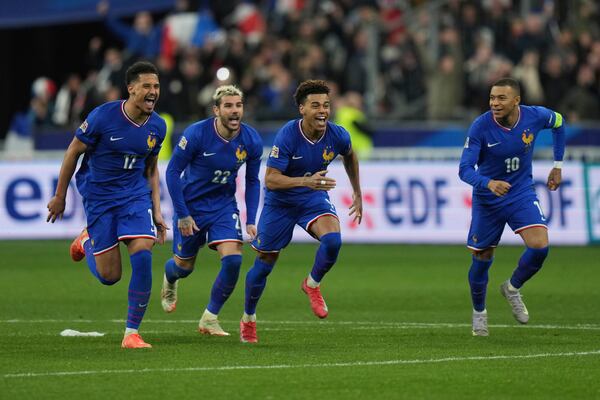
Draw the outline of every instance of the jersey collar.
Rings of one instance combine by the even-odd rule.
[[[492,112],[491,115],[493,120],[496,124],[498,126],[504,130],[508,132],[515,128],[518,124],[520,120],[521,113],[520,110],[520,106],[518,106],[518,117],[515,123],[514,123],[512,127],[508,128],[502,125],[497,121]]]
[[[239,135],[241,131],[241,123],[239,128],[237,133],[232,138],[228,139],[226,139],[222,136],[220,134],[218,131],[217,126],[217,119],[216,116],[213,120],[213,124],[214,130],[215,133],[218,138],[226,143],[229,143]]]
[[[301,125],[302,119],[299,119],[298,122],[298,127],[301,134],[303,138],[307,141],[312,145],[316,144],[322,140],[325,136],[327,132],[327,127],[324,133],[318,140],[314,142],[307,137],[303,131]]]
[[[139,128],[139,127],[143,126],[147,123],[150,118],[150,114],[145,121],[141,124],[136,123],[135,121],[128,116],[125,110],[125,104],[126,100],[123,100],[121,103],[121,109],[122,113],[127,120],[135,126]]]

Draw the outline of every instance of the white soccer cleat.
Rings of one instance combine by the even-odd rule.
[[[211,318],[204,314],[199,322],[198,331],[203,334],[214,336],[230,336],[230,334],[222,329],[217,318]]]
[[[489,336],[487,316],[487,310],[480,312],[473,310],[472,323],[472,336]]]
[[[508,302],[511,307],[513,316],[519,323],[523,324],[527,324],[529,317],[528,311],[523,301],[519,290],[514,291],[509,289],[509,282],[507,279],[500,287],[500,291],[502,295],[506,298]]]
[[[161,292],[161,304],[164,311],[168,313],[174,312],[176,308],[177,300],[177,291],[178,281],[172,284],[166,279],[166,275],[163,279],[163,284]]]

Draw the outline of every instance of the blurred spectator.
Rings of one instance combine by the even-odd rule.
[[[522,98],[524,103],[529,104],[544,104],[544,92],[539,71],[539,54],[536,50],[530,49],[525,52],[522,59],[518,65],[514,67],[513,76],[515,79],[519,80],[522,88]]]
[[[138,12],[134,17],[133,26],[123,23],[109,13],[110,5],[108,1],[104,0],[98,3],[97,9],[99,14],[104,17],[106,25],[110,31],[124,42],[125,46],[125,59],[134,61],[139,57],[151,60],[155,60],[160,51],[161,39],[161,26],[154,26],[153,17],[149,12],[145,11]]]
[[[59,90],[56,96],[55,105],[52,117],[53,123],[58,126],[73,128],[78,126],[81,122],[80,117],[80,113],[82,108],[80,104],[76,101],[80,95],[81,85],[81,79],[78,74],[70,74],[65,82]]]
[[[584,65],[579,68],[577,75],[577,84],[568,90],[563,100],[560,104],[559,110],[564,113],[570,122],[577,122],[583,120],[596,118],[600,109],[600,99],[596,89],[594,73],[592,69],[589,65]]]
[[[335,110],[335,123],[344,127],[350,134],[353,150],[357,152],[359,159],[369,159],[371,155],[373,147],[373,140],[372,142],[373,131],[369,126],[367,122],[367,118],[363,110],[363,103],[362,96],[356,92],[347,92],[344,96],[338,97],[338,105]]]
[[[34,141],[34,135],[39,131],[53,126],[52,121],[52,117],[56,87],[55,82],[46,77],[39,77],[33,82],[31,90],[31,98],[28,110],[24,112],[20,112],[14,115],[7,133],[4,145],[5,158],[10,159],[29,159],[33,157]]]

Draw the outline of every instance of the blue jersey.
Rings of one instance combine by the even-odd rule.
[[[88,200],[109,200],[114,201],[130,199],[149,194],[151,190],[147,180],[144,176],[145,162],[148,156],[158,154],[166,133],[166,122],[154,111],[142,125],[138,124],[128,117],[124,108],[125,100],[120,100],[103,104],[92,111],[87,118],[77,130],[75,134],[78,139],[87,145],[87,149],[81,165],[76,175],[77,186],[82,196]]]
[[[260,185],[258,177],[262,152],[262,139],[256,130],[247,124],[241,123],[239,132],[234,138],[227,140],[220,136],[217,130],[217,118],[210,118],[190,125],[184,132],[174,152],[167,168],[167,183],[177,216],[181,218],[186,216],[204,214],[220,210],[228,204],[235,202],[236,182],[237,174],[241,165],[246,163],[246,190],[247,224],[254,224],[260,195]]]
[[[316,142],[311,141],[303,132],[301,126],[301,119],[288,121],[278,132],[275,138],[273,147],[267,162],[267,166],[279,170],[286,176],[293,177],[311,176],[315,173],[326,169],[338,154],[347,155],[351,149],[350,135],[344,128],[331,122],[327,122],[326,130],[323,136]],[[298,187],[284,190],[272,190],[266,189],[265,204],[273,205],[292,206],[303,204],[316,197],[328,197],[327,191],[316,191],[307,187]]]
[[[558,113],[541,106],[526,106],[520,105],[518,120],[512,128],[501,126],[494,118],[490,110],[477,118],[470,127],[461,158],[459,174],[461,179],[473,186],[473,202],[480,204],[492,204],[510,203],[534,192],[532,174],[532,157],[535,143],[541,130],[546,129],[553,129],[554,136],[554,156],[556,161],[561,161],[564,154],[564,143],[565,137],[562,116]],[[491,179],[505,181],[511,184],[511,188],[505,196],[497,196],[486,187]]]

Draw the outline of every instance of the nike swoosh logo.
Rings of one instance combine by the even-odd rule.
[[[115,137],[111,136],[110,139],[110,141],[116,141],[124,139],[124,137]]]
[[[502,142],[497,142],[492,144],[488,143],[487,146],[488,148],[493,147],[501,143]]]
[[[302,156],[292,156],[292,159],[295,160],[301,159],[304,157]]]
[[[205,152],[204,151],[203,156],[207,157],[217,154],[215,153],[208,153]]]
[[[139,307],[142,308],[146,307],[148,303],[144,303],[146,304],[138,304]]]

